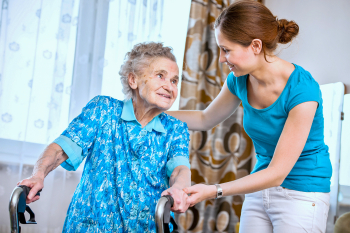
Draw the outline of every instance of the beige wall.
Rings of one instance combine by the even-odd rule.
[[[284,59],[299,65],[308,70],[319,84],[323,84],[337,82],[343,82],[346,87],[346,93],[350,93],[350,0],[263,0],[263,2],[277,17],[295,21],[299,25],[300,29],[299,34],[289,47],[280,51],[279,56]]]

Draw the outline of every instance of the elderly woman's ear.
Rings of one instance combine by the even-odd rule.
[[[133,73],[129,73],[128,76],[128,82],[130,87],[135,90],[137,87],[137,78],[135,74]]]

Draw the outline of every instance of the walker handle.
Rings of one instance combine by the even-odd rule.
[[[11,233],[20,233],[21,231],[21,227],[19,226],[19,222],[23,224],[36,224],[35,219],[35,215],[28,205],[26,205],[26,200],[28,193],[29,195],[30,188],[26,186],[22,185],[15,187],[11,195],[9,205],[10,222],[11,226]],[[29,221],[25,221],[24,211],[25,212],[26,211],[30,214],[30,218]],[[41,189],[40,191],[35,195],[40,195]]]
[[[175,221],[171,216],[170,213],[171,207],[172,207],[174,203],[174,199],[169,195],[165,195],[160,198],[157,204],[156,209],[155,217],[156,223],[156,227],[157,233],[169,233],[169,223],[172,223],[173,227],[173,233],[177,232],[178,228],[178,227]]]

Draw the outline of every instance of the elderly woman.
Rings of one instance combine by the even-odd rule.
[[[170,48],[154,42],[137,44],[127,55],[120,72],[125,100],[121,101],[105,96],[97,96],[88,103],[80,115],[73,120],[65,131],[52,143],[48,146],[35,165],[32,176],[18,183],[33,188],[28,196],[28,203],[38,200],[39,196],[34,196],[37,191],[43,188],[44,177],[51,171],[60,165],[68,170],[76,170],[82,161],[86,158],[83,174],[71,201],[62,232],[156,232],[154,216],[156,204],[161,195],[170,194],[176,200],[172,211],[183,212],[188,208],[187,196],[181,189],[190,186],[190,175],[188,151],[189,135],[186,124],[164,113],[172,106],[178,94],[179,70]]]

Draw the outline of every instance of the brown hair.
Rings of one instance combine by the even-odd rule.
[[[299,26],[293,21],[289,21],[285,19],[277,19],[266,6],[258,2],[245,0],[246,1],[239,1],[232,4],[223,10],[214,23],[214,28],[220,28],[220,30],[228,40],[240,44],[245,47],[248,47],[251,43],[253,39],[260,39],[262,42],[262,49],[264,53],[264,57],[266,61],[266,50],[271,52],[275,50],[277,46],[277,43],[285,44],[291,42],[294,37],[299,33]]]

